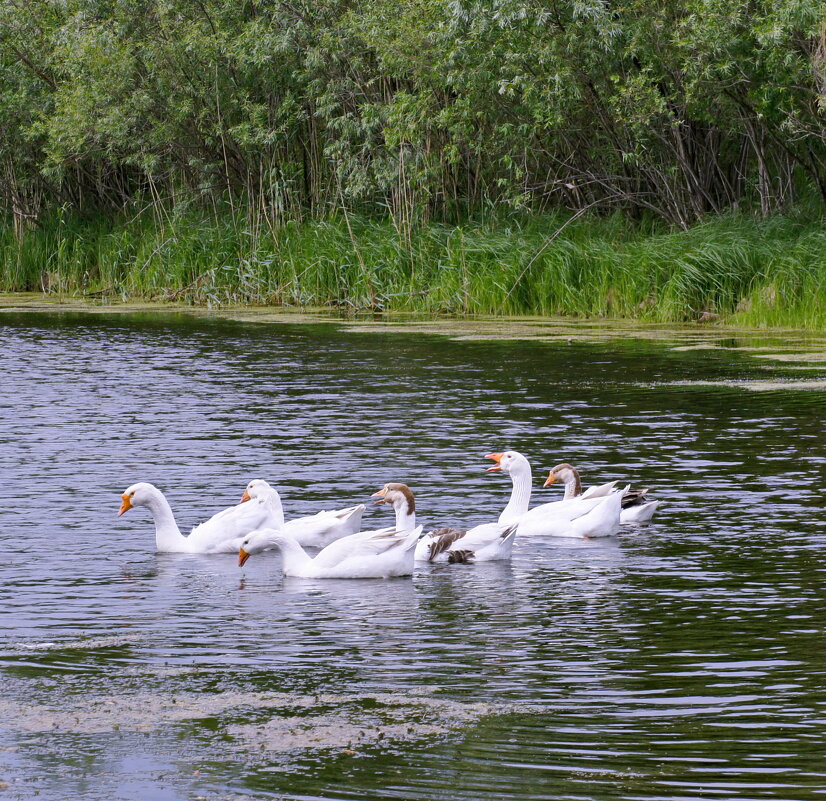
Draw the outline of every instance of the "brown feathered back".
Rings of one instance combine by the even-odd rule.
[[[436,539],[430,545],[429,561],[433,561],[442,553],[448,550],[453,543],[465,536],[468,530],[446,527],[435,529],[429,534]]]

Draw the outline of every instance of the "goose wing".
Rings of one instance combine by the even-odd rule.
[[[258,528],[277,528],[279,521],[271,505],[262,498],[243,502],[218,513],[206,521],[193,528],[187,540],[196,548],[210,550],[221,547],[225,542],[227,550],[237,550],[236,541]]]
[[[330,540],[348,536],[358,532],[365,506],[361,504],[356,506],[332,511],[323,511],[311,516],[307,516],[288,521],[284,524],[284,530],[292,536],[301,544],[305,546],[316,547],[327,545]]]
[[[319,567],[332,567],[347,559],[354,557],[374,555],[390,548],[406,536],[409,532],[398,533],[395,526],[359,532],[336,540],[321,550],[315,557],[313,561]]]

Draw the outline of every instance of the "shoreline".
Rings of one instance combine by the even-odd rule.
[[[466,315],[425,313],[416,311],[348,312],[327,308],[230,304],[214,307],[177,302],[136,300],[110,302],[82,297],[28,292],[24,293],[0,293],[0,322],[5,313],[65,313],[99,315],[142,314],[173,315],[256,324],[329,324],[346,331],[371,331],[389,333],[415,333],[465,341],[503,340],[591,342],[626,338],[686,342],[677,349],[719,348],[720,341],[738,338],[779,343],[770,350],[798,350],[796,346],[826,350],[826,331],[789,327],[756,327],[728,321],[723,317],[709,322],[668,323],[616,318],[580,318],[534,315]],[[747,346],[734,346],[729,349],[752,349]]]
[[[295,313],[325,314],[336,319],[381,314],[468,319],[531,317],[618,324],[682,326],[698,323],[712,327],[826,331],[826,231],[822,217],[810,216],[801,213],[762,220],[746,214],[721,216],[684,231],[651,230],[616,218],[583,217],[570,223],[561,216],[526,215],[517,221],[502,217],[451,226],[434,223],[417,231],[409,242],[401,242],[391,222],[363,217],[290,225],[275,232],[235,230],[225,218],[181,217],[170,227],[143,220],[67,218],[59,224],[47,221],[18,240],[0,231],[0,291],[115,307],[125,302],[154,308],[285,309]]]

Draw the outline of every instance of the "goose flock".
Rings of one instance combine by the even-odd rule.
[[[238,553],[239,567],[253,555],[269,549],[280,550],[284,575],[308,578],[383,578],[411,575],[416,561],[464,563],[510,559],[515,537],[613,537],[624,524],[643,524],[651,519],[660,501],[647,501],[647,490],[616,489],[617,480],[583,491],[578,470],[566,462],[552,468],[543,486],[562,483],[565,489],[563,499],[529,508],[531,491],[531,466],[523,454],[512,450],[487,455],[495,463],[487,470],[508,473],[513,484],[510,499],[498,519],[468,529],[444,527],[425,532],[417,523],[414,493],[405,483],[388,483],[372,496],[376,505],[389,504],[395,513],[395,525],[373,530],[361,531],[363,504],[286,521],[278,491],[260,478],[249,482],[239,503],[220,512],[194,528],[187,537],[181,533],[168,502],[158,487],[142,481],[125,489],[118,517],[135,506],[147,506],[154,520],[157,552],[204,553]]]

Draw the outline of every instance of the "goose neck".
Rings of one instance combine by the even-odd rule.
[[[272,511],[277,528],[283,527],[285,522],[284,517],[283,507],[278,493],[274,492],[271,497],[267,498],[266,502]]]
[[[180,531],[169,503],[161,492],[157,492],[150,495],[146,503],[153,517],[156,531],[156,548],[158,552],[181,551],[187,549],[187,541]]]
[[[515,521],[528,511],[531,493],[531,475],[530,466],[526,464],[515,464],[510,471],[511,478],[513,485],[511,496],[507,505],[499,517],[499,523],[509,523]]]
[[[563,500],[567,500],[575,498],[582,494],[581,480],[577,472],[572,470],[569,475],[564,484],[565,489],[564,493]]]
[[[395,505],[396,531],[409,531],[415,529],[416,525],[416,518],[415,511],[410,511],[409,505],[406,501]]]
[[[313,560],[293,537],[279,532],[278,534],[274,535],[271,541],[275,548],[281,552],[283,573],[286,575],[305,576],[312,573],[314,568]]]

